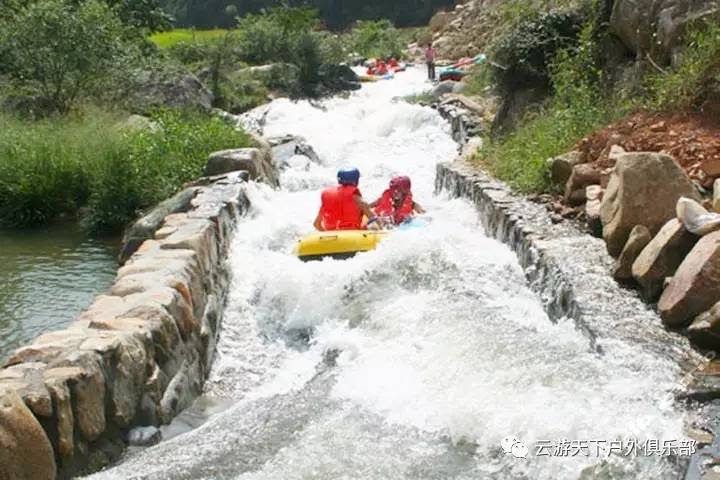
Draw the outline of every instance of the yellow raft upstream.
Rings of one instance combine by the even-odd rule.
[[[299,239],[292,253],[304,261],[319,260],[326,257],[341,259],[349,258],[360,252],[373,250],[389,232],[380,230],[346,230],[342,231],[315,232]]]

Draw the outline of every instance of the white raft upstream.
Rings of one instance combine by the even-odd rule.
[[[602,479],[676,479],[683,469],[662,456],[631,457],[615,454],[606,459],[587,454],[536,456],[537,446],[549,441],[682,440],[686,414],[672,399],[680,380],[680,370],[671,360],[619,344],[606,355],[598,354],[570,321],[550,322],[539,300],[526,285],[515,256],[508,248],[483,234],[474,208],[464,201],[432,196],[435,165],[456,155],[448,125],[430,108],[390,101],[393,97],[419,93],[429,88],[419,67],[399,75],[392,81],[372,83],[347,98],[327,100],[321,110],[306,102],[274,101],[267,116],[266,135],[293,134],[304,136],[320,155],[324,165],[311,164],[303,157],[294,157],[282,177],[282,191],[255,184],[250,190],[253,212],[241,222],[231,256],[234,281],[206,397],[222,399],[232,405],[200,427],[129,457],[125,462],[92,478],[205,479],[579,479],[582,471],[596,465]],[[301,262],[290,253],[296,239],[309,232],[319,205],[319,189],[334,183],[336,169],[356,165],[362,172],[360,187],[367,200],[377,198],[393,174],[411,175],[415,199],[431,213],[432,221],[423,228],[393,232],[374,250],[343,261]]]

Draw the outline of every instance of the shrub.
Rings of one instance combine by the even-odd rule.
[[[44,0],[28,5],[9,21],[4,22],[0,29],[0,50],[7,61],[6,70],[16,87],[34,95],[38,95],[46,99],[53,110],[63,114],[68,112],[79,97],[95,90],[107,77],[118,57],[122,55],[124,44],[122,40],[127,32],[117,15],[105,4],[97,0],[89,0],[75,7],[60,0]]]
[[[298,71],[297,83],[292,85],[284,84],[282,88],[293,96],[316,96],[319,92],[320,76],[317,69],[324,63],[323,52],[329,49],[328,42],[330,41],[327,35],[313,30],[320,26],[316,10],[304,7],[297,8],[277,7],[260,14],[246,16],[238,20],[238,35],[242,60],[252,63],[288,63],[297,67]]]
[[[138,215],[139,210],[148,208],[169,197],[181,188],[183,184],[200,176],[207,157],[211,152],[224,149],[245,147],[251,143],[249,137],[229,126],[220,119],[206,116],[206,114],[166,110],[159,112],[153,118],[158,124],[158,130],[138,132],[123,136],[123,158],[113,157],[108,161],[98,163],[98,168],[93,172],[87,214],[84,220],[85,225],[95,231],[117,231]]]
[[[96,161],[112,156],[118,144],[118,136],[108,126],[113,124],[115,119],[106,115],[96,115],[92,120],[72,118],[50,121],[32,122],[22,121],[5,116],[0,119],[4,127],[0,134],[0,224],[26,226],[46,223],[63,214],[75,215],[80,207],[85,204],[89,195],[89,177]]]
[[[309,32],[318,27],[319,21],[316,10],[304,7],[296,8],[276,7],[260,14],[251,14],[238,19],[238,28],[240,47],[244,61],[254,64],[261,64],[273,62],[288,62],[292,61],[294,46]]]
[[[404,47],[400,34],[390,21],[384,19],[376,21],[359,21],[350,34],[350,44],[354,53],[358,53],[367,58],[383,58],[392,57],[401,58]]]
[[[158,32],[172,28],[173,18],[160,7],[157,0],[105,0],[118,14],[121,19],[125,24],[142,30],[148,32]]]
[[[325,31],[320,31],[315,33],[318,38],[322,60],[326,63],[335,63],[337,64],[346,62],[351,52],[351,48],[349,35],[345,34],[340,35]]]
[[[664,73],[657,73],[650,75],[647,79],[649,94],[648,107],[655,109],[687,109],[700,106],[708,100],[719,101],[720,91],[720,25],[709,23],[698,27],[687,35],[686,47],[683,52],[678,66],[675,70]]]
[[[320,81],[319,69],[322,64],[320,46],[316,36],[311,32],[304,32],[298,36],[292,47],[291,54],[291,62],[299,68],[299,81],[297,89],[296,96],[315,96],[319,93],[318,88]]]
[[[410,27],[408,28],[402,28],[398,29],[399,42],[404,46],[408,45],[414,42],[424,46],[427,43],[432,40],[432,33],[430,27]]]
[[[506,0],[498,4],[498,8],[493,12],[497,17],[497,21],[503,24],[513,26],[527,20],[537,18],[541,12],[557,9],[571,9],[581,2],[577,0]]]
[[[613,102],[604,97],[601,87],[603,75],[597,66],[593,24],[588,23],[580,35],[580,42],[576,47],[558,52],[554,60],[548,64],[554,96],[545,106],[527,116],[517,130],[503,138],[487,140],[479,155],[480,159],[489,165],[494,174],[522,192],[546,191],[551,188],[546,160],[570,150],[577,141],[599,126],[607,123],[627,113],[630,107],[621,100]]]
[[[493,87],[493,73],[492,68],[494,68],[486,63],[480,65],[476,65],[472,67],[469,73],[464,80],[466,87],[464,94],[470,96],[477,95],[481,95],[485,93],[487,89]]]
[[[165,51],[170,58],[184,65],[197,68],[198,67],[206,66],[212,50],[216,48],[217,39],[209,39],[207,40],[200,40],[180,41],[165,49]]]
[[[220,84],[221,93],[217,106],[234,114],[240,114],[266,103],[268,98],[268,89],[264,83],[244,75],[239,78],[233,75]]]
[[[523,21],[502,36],[493,47],[493,57],[502,68],[495,69],[495,82],[503,92],[511,92],[527,86],[541,86],[550,84],[549,65],[558,53],[577,44],[577,38],[582,27],[582,18],[578,13],[562,11],[551,11],[536,17]]]
[[[117,128],[118,116],[95,112],[85,117],[69,117],[52,121],[29,122],[7,117],[0,119],[5,127],[0,133],[0,213],[0,224],[15,226],[29,226],[47,223],[61,215],[82,216],[83,224],[91,230],[116,232],[121,229],[143,209],[148,208],[179,190],[184,183],[201,175],[203,165],[210,152],[223,149],[249,146],[249,138],[218,119],[201,114],[164,111],[154,115],[159,128],[154,131],[123,131]]]

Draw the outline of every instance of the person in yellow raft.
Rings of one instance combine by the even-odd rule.
[[[361,192],[358,187],[360,176],[358,168],[340,169],[337,175],[338,185],[324,190],[321,195],[321,206],[314,223],[315,228],[320,231],[351,230],[360,230],[379,220],[368,204],[363,201]],[[362,224],[365,216],[368,220],[366,225]]]
[[[384,191],[380,198],[373,202],[369,205],[380,219],[390,218],[392,224],[399,225],[412,219],[415,214],[422,214],[426,212],[418,203],[413,200],[410,177],[404,176],[398,176],[391,179],[389,184],[389,188]]]

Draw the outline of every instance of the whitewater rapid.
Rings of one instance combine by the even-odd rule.
[[[249,185],[250,213],[241,220],[231,254],[233,282],[219,343],[204,401],[224,406],[202,426],[143,451],[133,453],[124,463],[92,478],[218,479],[578,479],[583,468],[596,464],[601,478],[651,479],[678,478],[678,467],[670,458],[643,457],[534,456],[537,442],[563,440],[682,439],[685,415],[672,400],[680,375],[678,367],[660,356],[598,354],[571,321],[550,322],[539,299],[528,287],[513,252],[483,233],[476,210],[468,202],[433,195],[435,165],[453,159],[457,149],[446,122],[431,108],[409,104],[396,98],[429,89],[420,68],[399,75],[395,80],[370,84],[347,98],[335,98],[314,106],[307,102],[273,101],[266,116],[265,136],[299,134],[318,151],[322,165],[296,155],[282,174],[280,191],[258,184]],[[393,174],[411,175],[415,199],[429,211],[429,226],[394,233],[375,250],[346,261],[300,262],[290,254],[294,240],[311,231],[322,188],[334,183],[337,168],[352,165],[361,169],[361,190],[368,201],[378,197]],[[530,448],[526,459],[504,453],[500,442],[512,435]]]

